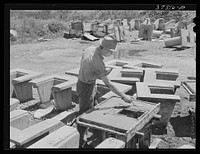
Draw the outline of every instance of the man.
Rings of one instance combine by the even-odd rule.
[[[100,39],[100,43],[99,47],[91,46],[83,51],[81,60],[79,73],[78,78],[77,87],[77,91],[79,98],[79,115],[80,115],[85,112],[92,107],[94,103],[95,89],[95,83],[96,79],[101,79],[109,88],[112,91],[121,97],[125,102],[129,103],[133,102],[131,96],[127,95],[115,87],[113,83],[111,82],[107,76],[109,74],[107,73],[105,65],[103,61],[104,57],[108,57],[108,56],[112,55],[115,50],[117,43],[116,39],[112,36],[108,35],[101,40]],[[78,129],[80,134],[80,146],[82,146],[85,129],[79,126],[78,125]]]

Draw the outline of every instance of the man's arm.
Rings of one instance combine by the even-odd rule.
[[[101,78],[105,84],[109,87],[110,90],[122,98],[125,102],[130,103],[132,102],[132,98],[128,95],[127,95],[115,87],[115,85],[111,82],[107,76],[105,76],[101,77]]]

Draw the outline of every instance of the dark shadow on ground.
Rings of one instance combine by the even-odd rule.
[[[23,109],[23,110],[34,111],[38,109],[40,109],[40,108],[39,104],[35,104],[30,106],[29,106]]]
[[[172,47],[162,47],[165,48],[170,48],[175,49],[171,51],[181,51],[189,48],[191,47],[178,46],[179,47],[175,46],[170,46]]]
[[[167,127],[163,125],[163,124],[158,121],[152,123],[154,123],[152,126],[152,134],[155,135],[162,135],[167,134]]]
[[[170,122],[175,132],[175,135],[178,137],[190,137],[194,138],[196,133],[195,124],[192,123],[192,116],[190,115],[183,117],[178,116],[176,117],[171,117]]]
[[[23,110],[34,111],[38,109],[40,109],[40,103],[41,102],[37,101],[35,103],[23,108]]]

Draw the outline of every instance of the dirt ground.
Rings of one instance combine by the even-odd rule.
[[[86,48],[91,45],[97,46],[99,43],[99,41],[90,41],[78,39],[66,39],[62,37],[50,40],[44,42],[40,42],[36,40],[31,43],[25,44],[16,44],[10,46],[10,69],[19,68],[27,69],[34,71],[43,72],[45,76],[52,74],[65,74],[65,71],[74,68],[79,67],[81,54],[82,50]],[[137,37],[137,31],[133,31],[128,34],[126,43],[118,43],[118,51],[120,51],[122,60],[130,61],[139,60],[149,61],[158,63],[163,64],[163,68],[167,68],[176,69],[179,71],[179,76],[177,80],[180,81],[189,80],[186,78],[191,76],[196,77],[196,62],[194,59],[194,52],[193,48],[182,48],[181,46],[166,48],[164,44],[164,40],[170,36],[164,35],[159,39],[154,39],[151,41],[143,41],[132,43],[130,43],[133,39]],[[167,127],[167,132],[163,134],[152,134],[152,139],[157,138],[163,139],[162,140],[158,147],[160,149],[171,149],[179,147],[182,145],[187,144],[195,146],[196,142],[196,136],[195,136],[191,126],[191,117],[188,112],[188,108],[194,108],[196,101],[189,101],[189,95],[182,86],[175,93],[180,96],[181,100],[180,102],[176,103],[171,119]],[[104,59],[106,61],[115,58],[112,56]]]

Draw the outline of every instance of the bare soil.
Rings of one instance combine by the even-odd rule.
[[[84,49],[91,45],[97,46],[99,43],[99,41],[90,41],[78,39],[66,39],[61,37],[43,42],[34,41],[31,43],[10,45],[10,69],[19,68],[27,69],[34,71],[43,72],[45,76],[53,74],[65,74],[65,71],[74,68],[79,67],[80,63],[81,53]],[[170,36],[164,35],[159,39],[154,39],[151,41],[141,41],[133,43],[130,43],[133,38],[137,38],[137,31],[131,31],[127,37],[126,43],[118,43],[118,51],[120,51],[122,61],[123,60],[129,61],[140,60],[149,61],[158,63],[163,64],[163,68],[167,68],[176,69],[179,71],[179,76],[177,80],[180,81],[188,80],[187,76],[188,77],[196,77],[196,65],[195,56],[193,48],[184,48],[180,46],[166,48],[164,44],[164,40]],[[167,127],[167,132],[159,134],[152,134],[152,139],[157,138],[161,138],[162,140],[158,147],[160,149],[171,149],[179,147],[185,144],[189,144],[195,146],[196,142],[196,136],[194,135],[194,131],[192,127],[191,117],[188,112],[188,108],[194,108],[196,103],[195,101],[189,101],[189,95],[182,86],[175,93],[180,96],[181,100],[180,102],[176,103],[171,119]],[[27,110],[34,111],[39,108],[33,108],[34,105],[32,101],[30,101],[19,105],[17,108],[26,108]],[[106,61],[115,58],[112,56],[104,59]],[[36,93],[33,97],[38,97]],[[28,108],[28,106],[32,106],[32,108]]]

